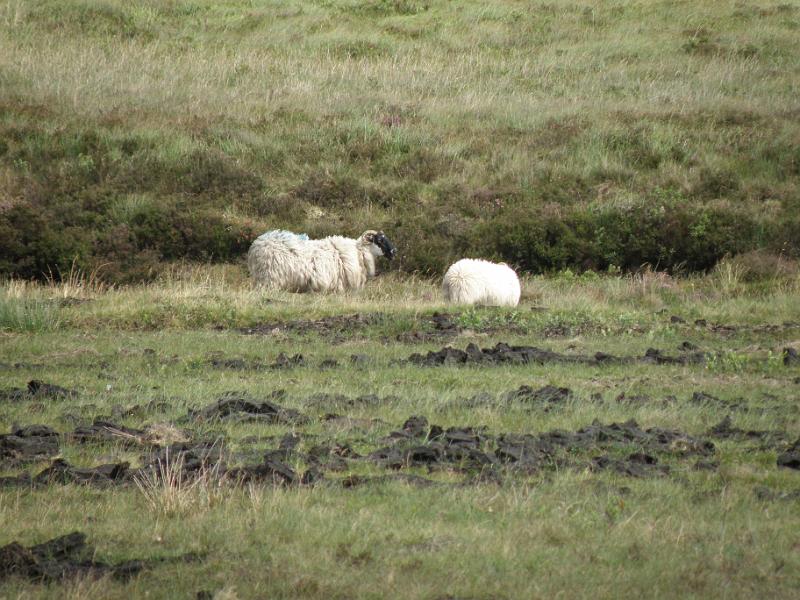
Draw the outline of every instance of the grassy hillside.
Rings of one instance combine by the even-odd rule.
[[[3,0],[0,4],[0,273],[32,278],[76,264],[117,282],[148,278],[173,259],[237,261],[257,234],[270,227],[286,227],[318,235],[382,228],[402,247],[397,269],[437,273],[449,259],[471,253],[501,257],[533,272],[556,268],[635,268],[646,262],[666,268],[706,269],[723,256],[762,247],[774,253],[797,254],[800,242],[800,4],[796,2],[587,1],[517,2],[372,1],[358,2]]]

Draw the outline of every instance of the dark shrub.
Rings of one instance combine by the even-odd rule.
[[[12,274],[25,279],[36,278],[41,279],[51,275],[58,278],[60,273],[68,273],[73,263],[79,268],[88,267],[89,245],[89,232],[76,228],[63,228],[52,222],[44,215],[28,205],[18,204],[0,213],[0,275]]]
[[[576,263],[588,254],[582,243],[576,236],[571,224],[555,215],[544,214],[541,209],[527,210],[522,207],[517,207],[478,225],[475,229],[472,238],[477,255],[486,254],[504,260],[525,271],[539,272],[562,268]]]
[[[767,248],[772,252],[785,255],[796,258],[800,258],[800,218],[796,217],[791,217],[787,218],[782,218],[779,223],[774,223],[769,229],[769,234],[766,241]]]
[[[776,279],[797,277],[800,267],[797,260],[783,256],[778,255],[762,250],[754,250],[729,258],[723,259],[722,263],[728,263],[739,273],[744,281],[751,282],[767,281]]]
[[[442,274],[447,265],[464,255],[459,252],[462,248],[466,250],[461,239],[457,236],[448,235],[442,228],[441,224],[429,215],[418,213],[396,223],[387,233],[398,248],[398,257],[395,261],[393,267],[409,272],[416,272],[427,275],[433,275]]]
[[[313,204],[323,207],[351,208],[361,203],[366,194],[362,184],[354,177],[347,174],[331,174],[324,172],[316,171],[309,174],[303,182],[293,190],[296,198],[307,201]]]
[[[234,160],[218,150],[212,149],[195,150],[176,165],[165,165],[165,172],[173,171],[174,181],[173,191],[180,193],[186,193],[196,195],[209,195],[228,194],[235,196],[256,194],[262,190],[262,182],[257,175],[239,166]],[[170,180],[166,183],[169,187]]]
[[[179,259],[203,261],[234,261],[244,254],[256,235],[251,227],[227,223],[217,214],[202,211],[186,212],[177,207],[150,207],[135,214],[129,224],[116,224],[105,222],[105,226],[96,230],[64,225],[69,214],[56,215],[25,205],[15,205],[0,213],[0,275],[13,275],[17,277],[42,279],[51,275],[56,278],[69,271],[73,265],[86,271],[102,265],[99,276],[107,281],[127,282],[150,278],[158,273],[158,262]]]
[[[223,261],[232,260],[245,252],[256,235],[253,231],[226,223],[220,215],[207,211],[189,211],[183,206],[170,207],[153,206],[134,215],[129,225],[129,234],[136,250],[154,250],[162,260],[174,260],[178,259]]]
[[[540,208],[517,208],[503,213],[476,226],[471,240],[475,249],[485,255],[503,259],[525,271],[540,272],[568,267],[582,269],[592,268],[605,269],[612,265],[628,270],[635,270],[646,264],[663,269],[685,268],[691,270],[706,270],[727,254],[735,254],[752,247],[757,226],[750,216],[732,209],[694,207],[688,204],[664,205],[643,203],[624,207],[608,207],[600,209],[572,208],[558,215]]]
[[[174,255],[168,259],[188,258],[193,260],[214,261],[231,261],[246,252],[253,239],[258,235],[249,228],[228,224],[219,215],[208,212],[189,213],[177,212],[173,219],[173,225],[181,239],[181,243],[174,251]]]

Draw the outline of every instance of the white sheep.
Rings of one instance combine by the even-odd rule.
[[[248,253],[247,262],[250,273],[257,283],[272,288],[295,292],[336,292],[363,287],[367,279],[375,275],[376,257],[383,256],[393,259],[397,250],[382,232],[367,230],[357,240],[336,235],[312,241],[304,234],[296,234],[287,231],[275,230],[259,236],[252,244]]]
[[[444,276],[442,287],[445,300],[454,304],[478,304],[498,306],[516,306],[519,302],[521,291],[520,283],[518,277],[514,271],[504,263],[499,264],[479,259],[461,259],[450,266]]]

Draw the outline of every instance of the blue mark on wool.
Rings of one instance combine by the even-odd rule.
[[[308,235],[304,233],[299,234],[285,230],[271,230],[261,235],[256,239],[275,239],[283,241],[308,241],[309,239]]]

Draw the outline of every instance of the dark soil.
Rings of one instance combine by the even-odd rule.
[[[256,370],[264,368],[265,365],[261,363],[254,363],[238,358],[231,359],[219,358],[214,358],[209,360],[210,366],[217,368],[223,368],[237,370]]]
[[[270,368],[279,369],[305,365],[305,359],[301,354],[297,354],[290,356],[285,355],[287,354],[280,352],[276,358],[275,362],[270,365]]]
[[[238,329],[239,332],[249,335],[272,335],[280,333],[306,334],[311,333],[330,338],[335,342],[344,341],[358,335],[369,327],[385,325],[391,322],[392,318],[384,313],[355,314],[326,317],[314,320],[295,320],[266,322],[250,327]],[[433,342],[455,336],[466,330],[458,322],[461,313],[442,313],[436,312],[429,316],[421,316],[415,325],[420,324],[418,328],[398,334],[392,338],[384,338],[385,342],[399,341],[405,343]],[[509,333],[526,333],[525,329],[513,323],[490,323],[471,329],[486,333],[504,332]]]
[[[407,474],[393,474],[389,475],[371,476],[350,475],[340,480],[342,486],[346,488],[351,488],[372,485],[378,485],[392,481],[400,481],[406,483],[411,486],[423,488],[441,485],[436,481],[415,475]]]
[[[787,451],[777,456],[777,465],[781,467],[800,470],[800,437],[787,449]]]
[[[95,553],[91,547],[86,545],[86,535],[77,531],[37,545],[26,547],[14,541],[0,549],[0,582],[12,576],[18,576],[36,582],[48,582],[80,577],[96,578],[108,575],[123,579],[136,575],[146,566],[145,562],[136,560],[113,564],[99,561],[94,558]]]
[[[627,458],[621,459],[617,459],[611,458],[607,455],[596,457],[591,462],[590,469],[594,471],[611,470],[620,474],[638,478],[654,476],[663,476],[669,474],[669,466],[658,464],[658,459],[650,455],[642,453],[632,453]]]
[[[660,465],[655,453],[675,458],[694,456],[712,456],[715,452],[714,444],[710,441],[693,437],[678,431],[655,428],[643,430],[633,421],[605,426],[598,423],[572,433],[557,430],[541,434],[504,434],[494,437],[481,430],[470,428],[450,428],[445,430],[435,425],[429,426],[423,417],[413,417],[406,421],[402,429],[388,436],[394,443],[370,453],[367,459],[388,468],[397,469],[414,466],[457,468],[461,470],[497,470],[504,466],[529,472],[572,465],[593,470],[612,469],[620,473],[636,477],[667,474],[669,470],[666,465]],[[617,452],[628,449],[629,453],[626,459],[612,458],[606,455],[609,450]],[[599,451],[607,452],[586,462],[580,456]]]
[[[284,462],[292,455],[292,449],[299,440],[284,437],[277,451],[267,451],[259,464],[236,467],[229,467],[225,460],[225,456],[221,448],[221,444],[208,442],[199,444],[176,444],[158,451],[145,466],[142,471],[148,470],[157,477],[164,473],[164,465],[171,464],[186,480],[201,473],[237,484],[248,483],[262,483],[283,486],[318,483],[322,478],[321,474],[313,468],[301,475]]]
[[[35,460],[56,455],[59,451],[59,434],[49,427],[42,425],[31,425],[26,427],[13,428],[10,434],[0,435],[0,464],[7,462],[15,462]]]
[[[420,366],[433,366],[467,364],[491,365],[496,364],[576,364],[591,365],[626,364],[637,362],[656,364],[693,364],[705,361],[705,354],[700,352],[670,356],[657,349],[648,349],[643,357],[618,357],[601,352],[590,355],[569,355],[529,346],[513,346],[500,342],[492,348],[480,348],[472,342],[463,350],[447,346],[438,351],[430,351],[425,355],[414,353],[408,357],[407,362]]]
[[[435,312],[430,319],[430,323],[435,331],[446,333],[458,333],[462,328],[452,320],[460,316],[459,314],[453,315],[446,313],[441,313]]]
[[[313,420],[310,416],[278,403],[286,398],[286,391],[278,390],[260,399],[238,392],[227,392],[205,408],[190,410],[183,423],[202,425],[205,437],[210,435],[206,424],[223,421],[253,421],[292,427],[292,431],[280,436],[254,437],[248,449],[233,454],[223,446],[224,438],[167,444],[150,435],[152,425],[138,430],[101,419],[63,435],[46,426],[15,427],[9,434],[0,436],[0,457],[8,462],[57,456],[61,439],[71,443],[112,443],[141,449],[140,469],[123,462],[80,468],[58,459],[32,477],[25,473],[0,479],[1,486],[35,486],[55,484],[126,485],[143,476],[157,479],[164,476],[168,466],[184,479],[207,475],[233,483],[258,483],[281,486],[342,485],[350,487],[388,478],[341,477],[366,462],[397,472],[407,469],[442,470],[463,474],[461,484],[500,483],[509,477],[567,468],[594,471],[609,471],[631,477],[661,477],[669,474],[677,462],[692,459],[683,469],[714,470],[719,466],[713,439],[759,444],[763,449],[778,450],[778,466],[800,470],[800,439],[791,446],[786,432],[745,430],[735,427],[729,416],[699,438],[676,430],[640,427],[634,420],[606,425],[597,422],[576,431],[555,430],[535,433],[492,433],[485,427],[442,427],[419,415],[409,417],[401,426],[375,442],[376,427],[386,431],[381,420],[355,418],[326,411],[398,403],[403,399],[369,394],[357,397],[323,393],[304,399],[305,406],[323,409],[318,415],[323,422],[339,425],[331,434],[305,433],[302,428]],[[523,360],[528,361],[555,360],[604,362],[624,360],[609,356],[573,357],[529,347],[516,347],[501,344],[485,351],[471,344],[465,351],[447,349],[418,359],[434,365],[451,356],[477,361]],[[577,401],[570,388],[522,386],[498,395],[480,394],[467,402],[550,411]],[[738,404],[697,391],[690,402],[735,410]],[[618,396],[617,402],[636,405],[651,402],[649,396]],[[652,360],[655,354],[650,352],[639,360]],[[429,485],[414,480],[412,485]],[[341,439],[346,430],[351,437]]]
[[[693,465],[693,469],[697,471],[716,471],[719,467],[721,463],[717,460],[699,460]]]
[[[223,420],[228,421],[259,421],[267,423],[276,423],[292,425],[306,423],[309,419],[296,410],[283,407],[269,400],[257,400],[237,392],[228,392],[219,398],[215,403],[197,411],[189,410],[189,419],[195,421]],[[286,393],[280,390],[272,394],[272,398],[282,398]]]
[[[800,328],[800,323],[788,321],[780,324],[744,325],[726,324],[710,323],[705,319],[696,319],[693,323],[694,327],[701,328],[711,332],[726,336],[731,336],[740,333],[765,333],[774,334]],[[673,321],[673,323],[686,323],[682,318],[679,322]]]
[[[517,434],[502,436],[498,439],[498,452],[508,461],[539,466],[553,461],[560,453],[599,450],[615,450],[634,449],[638,452],[650,455],[661,454],[677,458],[683,458],[693,456],[712,456],[715,452],[715,445],[707,440],[693,437],[679,431],[658,428],[642,429],[632,420],[621,424],[615,423],[606,426],[597,422],[574,433],[555,430],[541,435]],[[638,457],[631,458],[632,454],[627,459],[642,462]]]
[[[469,398],[456,399],[449,404],[454,407],[468,407],[472,408],[485,407],[514,406],[547,411],[563,407],[576,400],[600,404],[605,402],[601,393],[593,393],[588,399],[579,397],[569,388],[546,386],[536,389],[526,384],[516,389],[502,393],[498,396],[485,391],[480,392]],[[629,406],[657,405],[666,407],[677,403],[678,399],[674,395],[658,399],[645,394],[627,394],[622,392],[613,399],[616,403]],[[744,400],[728,400],[717,398],[703,392],[694,392],[689,401],[692,404],[710,404],[721,409],[746,412],[750,409]]]
[[[311,408],[324,409],[338,409],[354,407],[371,407],[382,406],[393,403],[400,402],[402,398],[393,395],[381,397],[375,394],[366,394],[355,397],[351,397],[343,394],[334,394],[321,392],[310,396],[303,401],[304,405]],[[331,415],[334,417],[339,417],[342,415]]]
[[[704,363],[706,359],[706,355],[701,352],[688,352],[675,356],[666,355],[661,350],[650,348],[646,352],[642,360],[644,363],[681,365],[688,364],[697,364]]]
[[[796,501],[800,500],[800,489],[790,490],[774,490],[766,486],[759,486],[754,489],[754,494],[759,500],[770,501]]]
[[[208,441],[177,443],[157,448],[145,458],[142,470],[150,470],[159,474],[167,466],[181,470],[184,479],[218,466],[223,458],[222,442],[217,439]]]
[[[40,400],[45,399],[58,399],[73,398],[78,396],[78,392],[52,384],[47,383],[37,380],[30,380],[25,389],[17,388],[12,388],[4,390],[0,390],[0,401],[18,401],[36,399]]]
[[[226,474],[229,479],[238,483],[267,483],[280,486],[289,486],[298,484],[302,482],[301,478],[293,469],[283,462],[266,456],[263,463],[257,465],[235,468],[228,470]],[[309,475],[305,480],[315,482],[319,480],[321,476],[317,475]]]
[[[551,386],[549,385],[535,390],[529,386],[524,385],[516,390],[506,393],[504,397],[505,401],[511,403],[519,403],[530,407],[539,408],[547,411],[553,408],[564,404],[573,398],[573,392],[567,388]]]
[[[108,421],[97,419],[92,425],[86,426],[80,426],[67,436],[69,440],[78,443],[117,443],[126,446],[138,446],[144,443],[145,431],[127,427]]]
[[[381,324],[387,322],[387,316],[382,313],[373,313],[363,314],[358,313],[350,315],[341,315],[326,317],[314,320],[299,320],[266,322],[251,327],[239,329],[239,332],[249,335],[272,335],[278,333],[314,333],[324,336],[331,336],[345,338],[352,337],[352,333],[357,333],[370,326]]]
[[[643,406],[652,404],[657,401],[648,395],[644,394],[633,394],[629,395],[623,392],[616,396],[615,401],[616,403],[629,406]],[[675,399],[673,398],[662,400],[662,404],[668,404]]]
[[[254,483],[283,486],[338,484],[350,487],[364,483],[357,478],[327,478],[326,474],[345,472],[359,462],[366,461],[391,470],[400,470],[413,467],[461,472],[465,477],[464,484],[499,483],[507,476],[564,468],[588,469],[594,471],[609,470],[632,477],[664,476],[671,469],[663,460],[681,460],[691,457],[713,460],[716,448],[710,440],[693,437],[679,431],[658,428],[642,429],[633,421],[603,425],[597,422],[574,432],[556,430],[538,434],[490,434],[485,427],[442,427],[431,423],[423,416],[412,416],[398,429],[389,433],[378,448],[363,454],[342,442],[317,444],[301,452],[304,440],[313,438],[294,432],[284,435],[275,449],[264,452],[260,463],[232,467],[230,454],[223,451],[221,440],[179,443],[163,447],[151,446],[141,459],[142,468],[132,469],[127,462],[100,465],[92,468],[79,468],[59,459],[33,477],[24,473],[16,477],[0,478],[0,487],[81,484],[103,487],[130,484],[136,477],[162,478],[169,470],[186,480],[202,475],[215,477],[235,484]],[[230,393],[203,411],[204,418],[216,419],[240,413],[264,416],[267,420],[295,425],[305,422],[306,417],[269,402],[256,403]],[[545,387],[538,390],[517,389],[518,401],[548,406],[568,400],[572,393],[566,388]],[[95,423],[89,441],[115,439],[120,426]],[[289,464],[307,464],[307,470],[301,473]],[[34,426],[18,430],[33,433],[39,430]],[[429,485],[425,482],[410,481],[414,485]]]
[[[518,388],[502,393],[497,397],[487,392],[480,392],[469,398],[459,399],[453,402],[452,406],[476,408],[480,407],[517,406],[540,410],[545,412],[563,406],[574,398],[574,394],[569,388],[557,387],[550,385],[535,389],[527,385],[523,385]]]
[[[707,435],[714,438],[719,439],[756,442],[760,442],[763,449],[775,448],[785,444],[787,437],[785,432],[778,431],[758,430],[744,430],[734,426],[730,416],[726,416],[723,420],[709,429]]]
[[[306,364],[305,358],[300,354],[289,356],[282,352],[277,355],[274,362],[270,364],[257,361],[252,361],[241,358],[225,358],[221,356],[215,356],[208,361],[209,365],[216,368],[221,368],[235,370],[253,370],[276,369],[282,369],[303,366]]]
[[[143,404],[132,405],[127,407],[119,405],[115,405],[111,407],[111,418],[120,419],[131,417],[140,417],[148,413],[162,413],[168,411],[172,405],[165,401],[153,400]]]
[[[795,366],[800,365],[800,355],[796,349],[791,347],[788,347],[783,349],[783,359],[784,365],[789,366]]]
[[[0,362],[0,370],[11,370],[15,369],[20,370],[24,369],[29,370],[33,370],[40,369],[44,368],[44,365],[37,363],[30,363],[20,362],[10,363]]]
[[[747,412],[749,408],[746,402],[742,400],[738,401],[724,400],[702,391],[698,391],[693,393],[689,403],[702,406],[711,406],[718,409],[725,410]]]
[[[131,473],[127,462],[111,464],[105,464],[90,468],[77,468],[58,458],[47,468],[34,477],[29,483],[33,485],[70,484],[89,484],[103,487],[113,484],[131,481]],[[19,481],[20,485],[27,482]]]
[[[350,356],[350,364],[358,366],[363,366],[367,365],[371,362],[371,358],[367,355],[363,354],[354,354]]]
[[[429,343],[458,335],[464,330],[454,321],[459,315],[452,315],[448,313],[441,313],[435,312],[427,321],[426,326],[422,329],[416,329],[398,334],[394,340],[404,343]]]

